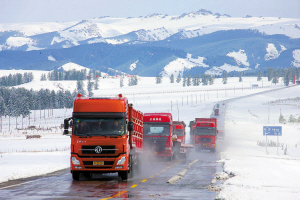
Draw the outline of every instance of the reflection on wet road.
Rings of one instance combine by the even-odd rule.
[[[141,175],[125,181],[119,179],[117,173],[109,174],[95,174],[90,178],[82,177],[80,181],[73,181],[69,169],[50,174],[40,177],[18,180],[0,184],[0,189],[1,199],[82,199],[113,199],[117,198],[124,199],[158,199],[215,199],[216,193],[205,190],[211,183],[215,173],[223,171],[220,163],[215,163],[219,158],[218,152],[212,153],[204,151],[202,152],[192,152],[186,160],[184,159],[173,161],[151,159],[143,161],[143,166]],[[173,184],[166,182],[171,178],[175,176],[186,168],[186,174],[179,179]],[[198,159],[198,161],[193,163],[189,168],[189,164]]]

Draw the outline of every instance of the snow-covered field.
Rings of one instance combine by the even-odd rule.
[[[300,177],[300,149],[294,145],[300,145],[299,124],[278,124],[280,112],[288,120],[291,113],[295,118],[299,118],[299,102],[287,102],[279,104],[267,104],[271,101],[299,96],[299,86],[297,86],[248,98],[233,101],[226,105],[225,131],[226,137],[218,150],[221,155],[221,160],[224,164],[224,171],[235,175],[221,184],[222,189],[219,194],[219,198],[234,199],[300,199],[299,183]],[[114,96],[121,93],[128,98],[135,108],[143,112],[171,112],[175,120],[183,120],[187,124],[196,117],[210,117],[214,105],[220,101],[273,89],[285,87],[281,82],[277,85],[273,85],[265,78],[261,81],[256,81],[256,77],[243,77],[243,82],[239,82],[237,77],[229,78],[228,84],[224,85],[221,79],[215,79],[214,85],[182,87],[182,83],[170,83],[169,78],[165,77],[162,84],[155,84],[155,77],[140,77],[138,86],[127,86],[128,78],[124,78],[124,87],[120,88],[120,79],[100,79],[100,90],[94,91],[94,96]],[[11,118],[10,132],[9,133],[8,117],[2,117],[2,128],[0,134],[0,182],[52,172],[69,167],[69,155],[70,138],[62,135],[61,125],[65,117],[71,116],[72,109],[62,109],[50,111],[32,111],[30,118],[23,119],[23,128],[34,125],[38,130],[16,130],[16,118]],[[282,126],[283,133],[278,140],[287,148],[285,156],[281,147],[277,155],[277,147],[268,147],[268,154],[265,147],[257,145],[258,141],[265,141],[263,134],[263,126],[270,125]],[[39,89],[40,81],[34,79],[34,82],[21,85],[26,88]],[[75,81],[59,82],[61,86],[66,88],[77,85]],[[32,135],[39,134],[42,138],[26,139],[26,135]],[[19,117],[17,128],[22,129],[22,119]],[[277,141],[276,137],[268,136],[268,140]],[[52,88],[55,82],[46,82]],[[251,88],[252,84],[258,84],[258,88]],[[189,141],[189,132],[187,137]]]

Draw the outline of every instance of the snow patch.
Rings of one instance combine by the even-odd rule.
[[[74,70],[78,71],[86,69],[87,70],[87,74],[88,73],[90,69],[82,66],[75,63],[70,62],[66,64],[65,64],[57,69],[62,69],[66,71]]]
[[[225,56],[232,57],[233,57],[237,63],[239,65],[243,65],[249,67],[250,65],[248,61],[247,63],[247,56],[245,52],[243,51],[245,50],[241,50],[241,49],[237,52],[234,51],[229,53]]]
[[[278,58],[280,54],[277,50],[274,44],[270,43],[268,43],[268,45],[266,49],[267,53],[265,56],[265,60],[267,61],[272,60]]]
[[[300,49],[296,49],[298,50],[294,50],[293,53],[293,58],[296,60],[292,61],[292,65],[295,67],[300,67]]]
[[[7,48],[10,49],[12,47],[19,47],[27,44],[28,45],[35,45],[35,43],[33,39],[24,37],[10,37],[6,40],[6,44],[10,47]]]
[[[136,61],[132,64],[130,66],[130,70],[132,71],[137,67],[136,64],[140,61],[138,60]]]
[[[53,61],[55,62],[56,60],[51,54],[49,57],[48,55],[48,60]]]
[[[167,65],[164,67],[164,71],[162,73],[163,76],[170,76],[172,73],[175,77],[177,76],[181,74],[182,74],[182,72],[188,69],[190,69],[194,67],[203,67],[207,68],[210,67],[202,62],[207,58],[202,57],[198,57],[196,60],[194,57],[193,59],[191,54],[187,54],[187,59],[179,58],[171,62]]]

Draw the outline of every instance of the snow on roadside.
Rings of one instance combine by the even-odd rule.
[[[279,99],[285,97],[296,97],[299,87],[294,87],[283,90],[236,101],[228,104],[227,108],[225,126],[226,133],[225,146],[225,150],[221,152],[221,158],[224,165],[224,171],[235,176],[224,182],[223,187],[217,198],[232,199],[230,200],[239,199],[270,199],[274,200],[278,199],[299,199],[300,193],[300,173],[299,169],[300,157],[300,149],[295,146],[300,144],[299,124],[278,124],[280,112],[284,113],[286,118],[291,114],[295,116],[299,115],[299,110],[290,105],[283,105],[271,106],[264,104],[273,99]],[[279,147],[278,152],[276,147],[268,147],[266,153],[266,147],[257,145],[257,141],[265,141],[265,136],[263,136],[263,126],[282,126],[283,133],[279,138],[279,143],[283,143],[284,148]],[[268,140],[277,141],[276,136],[268,136]],[[284,155],[284,150],[287,144],[287,155]]]

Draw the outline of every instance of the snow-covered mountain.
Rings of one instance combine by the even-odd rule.
[[[258,70],[264,71],[269,67],[279,68],[294,67],[300,67],[300,19],[268,17],[252,17],[248,15],[242,18],[236,18],[202,9],[198,11],[183,14],[179,16],[173,16],[154,14],[143,17],[129,18],[123,18],[103,17],[79,21],[63,23],[58,22],[48,23],[8,24],[0,24],[0,69],[35,69],[52,70],[60,67],[67,63],[72,62],[91,69],[96,69],[109,74],[115,75],[117,71],[130,74],[137,74],[143,76],[155,76],[159,74],[166,76],[173,75],[182,75],[204,73],[219,75],[225,70],[229,72],[237,72],[241,71],[253,73]]]
[[[15,24],[0,24],[0,50],[27,50],[27,51],[40,49],[63,48],[68,48],[76,45],[104,42],[112,44],[118,44],[131,42],[134,43],[164,40],[169,37],[179,39],[190,38],[222,30],[245,29],[257,30],[268,35],[281,34],[294,38],[300,38],[300,20],[298,19],[267,17],[253,17],[249,16],[242,18],[234,18],[227,15],[223,15],[202,9],[196,12],[186,13],[179,16],[172,16],[155,14],[137,18],[124,18],[102,17],[77,22],[59,23],[61,22],[45,23]]]

